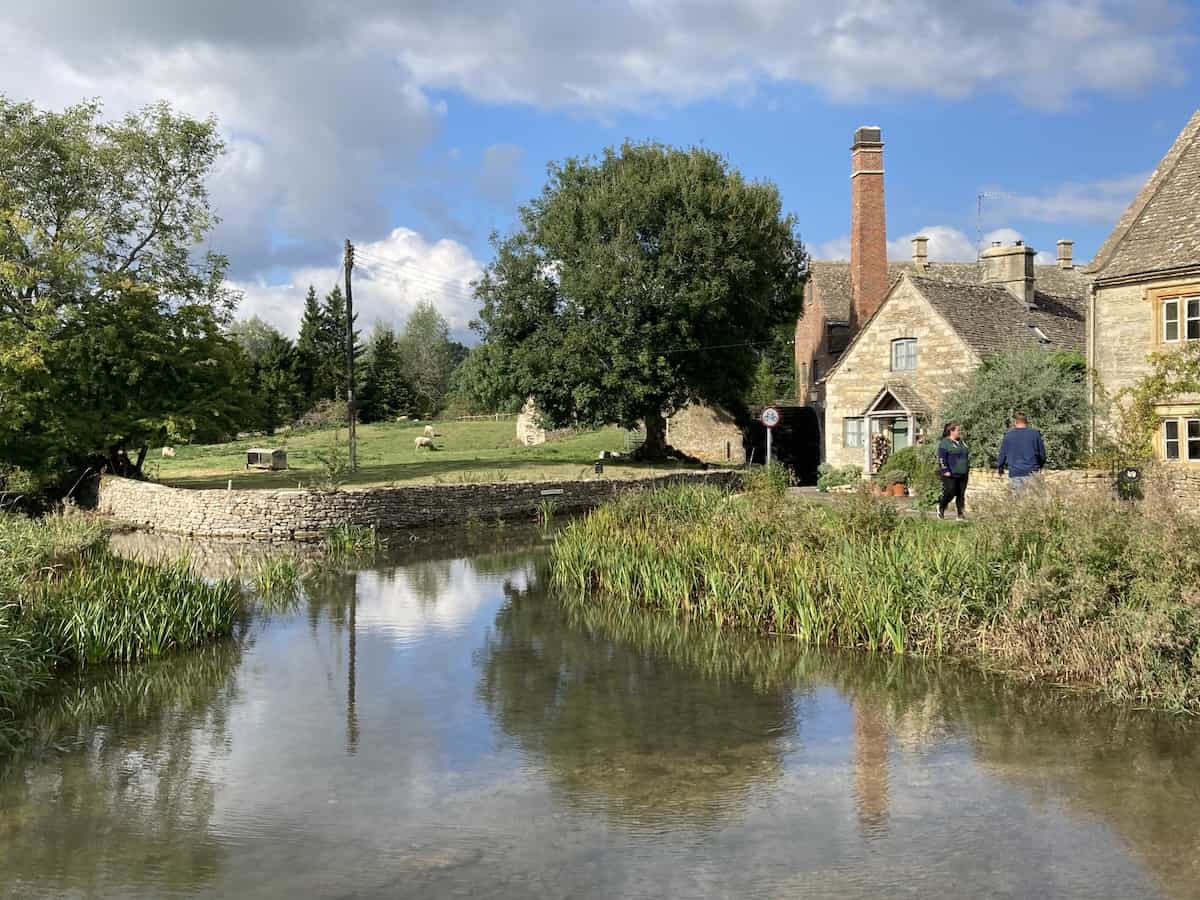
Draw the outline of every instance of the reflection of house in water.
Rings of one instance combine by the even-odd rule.
[[[860,826],[866,835],[886,830],[889,807],[888,731],[882,717],[873,709],[859,701],[855,704],[854,721],[855,746],[854,751],[854,794]]]

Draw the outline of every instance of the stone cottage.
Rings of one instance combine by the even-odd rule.
[[[873,316],[863,326],[825,378],[825,460],[836,465],[858,464],[871,471],[871,448],[876,435],[884,434],[890,450],[899,450],[920,441],[939,425],[939,415],[945,399],[988,355],[1021,347],[1084,351],[1086,279],[1074,267],[1066,246],[1061,244],[1058,266],[1035,266],[1035,249],[1019,243],[1007,246],[996,244],[984,252],[978,264],[927,267],[924,275],[902,270]]]
[[[1138,195],[1129,206],[1087,270],[1094,280],[1089,303],[1088,357],[1100,386],[1111,395],[1135,384],[1150,371],[1149,354],[1179,348],[1200,339],[1200,110],[1196,111]],[[1188,395],[1165,399],[1158,409],[1161,421],[1155,449],[1159,458],[1186,466],[1200,466],[1200,396]]]
[[[1084,350],[1087,278],[1074,265],[1072,241],[1059,241],[1056,263],[1037,266],[1033,248],[1019,244],[991,247],[974,263],[934,263],[928,259],[928,238],[914,237],[910,262],[888,262],[887,255],[882,131],[867,125],[856,130],[851,151],[851,217],[849,262],[812,262],[803,317],[797,322],[795,348],[799,399],[817,410],[822,425],[825,461],[838,465],[859,464],[869,471],[872,435],[885,433],[893,450],[912,444],[934,423],[946,395],[990,353],[1021,346]]]

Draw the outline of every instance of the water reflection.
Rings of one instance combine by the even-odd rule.
[[[31,751],[7,763],[0,778],[0,886],[18,897],[40,892],[102,894],[121,886],[197,887],[213,879],[226,852],[212,830],[217,785],[212,766],[227,751],[229,707],[237,698],[236,672],[243,650],[237,641],[227,641],[167,662],[113,670],[101,679],[80,678],[43,703],[27,722],[35,736]]]
[[[502,729],[542,763],[567,800],[584,807],[600,807],[616,820],[632,825],[708,824],[739,814],[752,787],[768,787],[782,773],[782,755],[796,736],[797,724],[791,691],[782,682],[766,683],[689,672],[683,662],[648,653],[585,628],[564,627],[562,610],[544,595],[545,574],[530,587],[513,586],[480,655],[481,677],[479,695]]]
[[[793,642],[732,634],[646,615],[615,615],[590,604],[564,604],[547,590],[544,551],[518,549],[527,536],[512,532],[468,536],[466,550],[405,540],[364,571],[322,569],[295,610],[255,622],[244,638],[147,667],[98,673],[67,688],[36,713],[39,754],[12,761],[0,776],[0,896],[422,897],[458,895],[580,897],[740,896],[753,897],[995,896],[1194,897],[1200,873],[1200,735],[1194,723],[1133,713],[948,666],[860,655],[807,652]]]

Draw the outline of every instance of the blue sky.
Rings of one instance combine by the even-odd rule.
[[[888,233],[896,255],[905,256],[911,234],[926,232],[934,258],[973,259],[977,234],[1019,236],[1050,255],[1058,238],[1074,239],[1077,259],[1089,259],[1142,182],[1198,105],[1200,10],[1184,0],[862,0],[834,6],[807,0],[575,0],[556,4],[470,0],[262,0],[248,7],[234,0],[66,0],[0,11],[0,43],[7,61],[0,92],[55,108],[94,95],[112,115],[161,98],[194,115],[216,115],[229,148],[210,186],[222,222],[212,242],[231,257],[231,280],[246,293],[243,308],[293,332],[307,283],[331,288],[343,238],[360,246],[360,319],[399,323],[421,298],[435,301],[461,336],[475,310],[468,285],[490,258],[488,232],[512,228],[517,205],[540,190],[548,161],[597,152],[626,138],[714,148],[747,176],[774,181],[815,258],[837,258],[846,253],[849,143],[857,125],[880,125],[885,137]],[[977,195],[990,194],[977,221]]]

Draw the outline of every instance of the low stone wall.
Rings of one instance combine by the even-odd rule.
[[[190,490],[108,476],[100,481],[97,504],[99,512],[135,526],[175,534],[279,541],[316,539],[326,529],[345,524],[393,528],[412,528],[459,523],[474,517],[488,522],[500,518],[533,517],[540,501],[553,500],[557,512],[572,512],[589,509],[622,492],[650,488],[683,481],[728,485],[736,483],[740,476],[734,471],[725,470],[710,472],[686,472],[644,479],[407,486],[333,492],[302,490]]]

